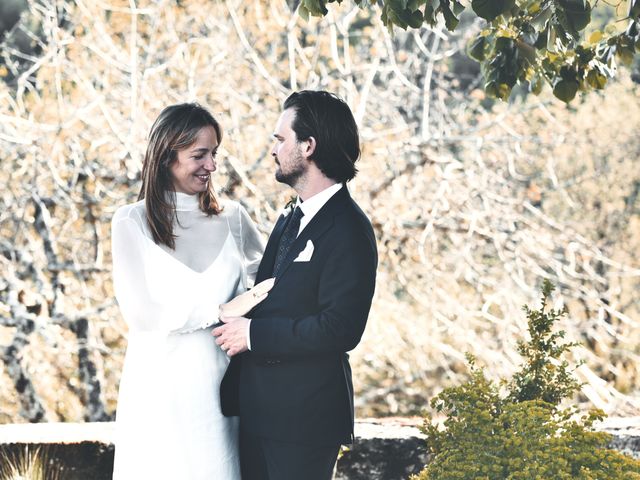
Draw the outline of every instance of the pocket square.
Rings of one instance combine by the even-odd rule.
[[[294,260],[294,262],[309,262],[311,259],[314,250],[314,246],[312,240],[308,240],[306,245],[304,249]]]

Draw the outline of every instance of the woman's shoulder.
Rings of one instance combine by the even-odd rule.
[[[112,218],[112,225],[121,221],[121,220],[128,219],[134,220],[138,224],[142,218],[145,218],[145,211],[146,211],[144,199],[138,201],[134,203],[123,205],[117,208]]]
[[[219,215],[227,216],[231,218],[236,218],[239,214],[243,207],[241,205],[238,201],[233,200],[226,198],[218,200],[222,210]]]
[[[241,203],[237,201],[229,199],[224,199],[219,202],[223,209],[220,215],[227,220],[233,232],[241,235],[246,229],[248,224],[253,224],[253,222],[247,211]]]

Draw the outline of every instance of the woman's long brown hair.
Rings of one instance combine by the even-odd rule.
[[[174,190],[169,167],[177,158],[177,152],[194,144],[201,129],[210,126],[214,128],[219,143],[223,137],[220,125],[209,112],[197,103],[185,103],[166,107],[160,114],[152,126],[142,171],[142,186],[137,200],[145,200],[147,220],[155,243],[167,245],[170,249],[175,249],[175,236],[173,232],[173,224],[176,214],[175,195],[166,195]],[[206,191],[199,193],[199,208],[208,215],[217,215],[221,210],[215,195],[211,179]]]

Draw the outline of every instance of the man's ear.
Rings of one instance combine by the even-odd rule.
[[[314,137],[310,136],[302,143],[304,143],[302,151],[303,155],[307,158],[311,157],[315,151],[316,147],[316,140]]]

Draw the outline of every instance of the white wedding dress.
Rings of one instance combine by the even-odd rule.
[[[116,423],[116,442],[113,478],[117,480],[240,480],[237,419],[224,417],[220,410],[219,385],[229,361],[225,353],[216,344],[210,326],[217,322],[218,306],[244,291],[252,284],[264,247],[261,237],[244,209],[236,202],[224,202],[222,214],[208,217],[199,210],[197,196],[176,193],[177,221],[173,233],[177,235],[175,251],[154,243],[146,220],[144,201],[122,207],[115,213],[112,223],[112,245],[114,289],[123,316],[129,328],[127,352],[120,384]]]

